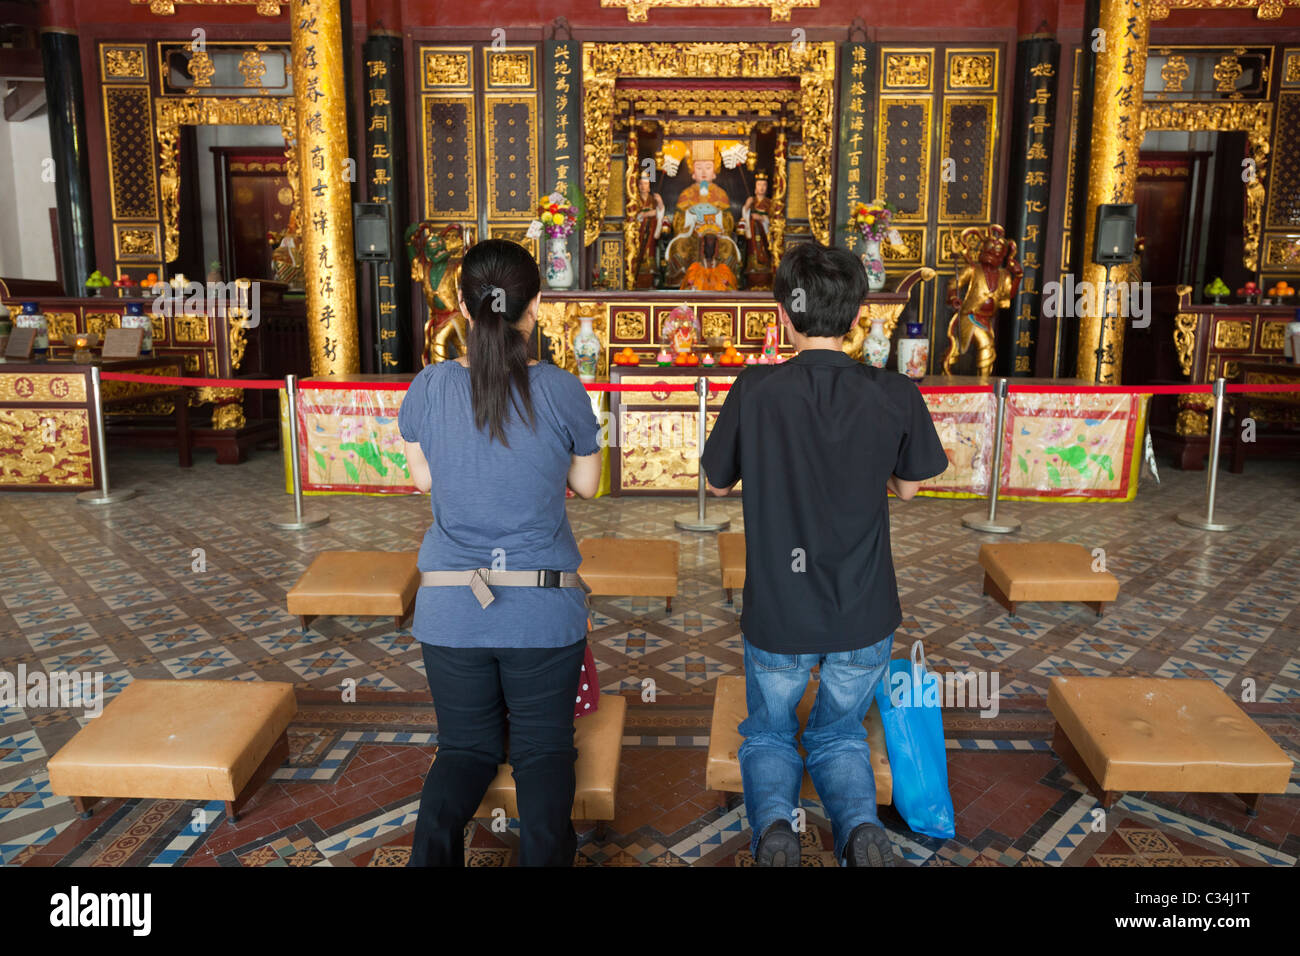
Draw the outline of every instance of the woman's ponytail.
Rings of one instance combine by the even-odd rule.
[[[490,437],[509,447],[505,427],[511,404],[519,413],[520,419],[533,428],[535,423],[528,368],[528,341],[515,326],[540,289],[540,278],[536,264],[529,253],[519,244],[502,240],[486,240],[470,248],[461,265],[462,294],[474,320],[468,336],[468,351],[472,402],[477,428],[488,430]]]

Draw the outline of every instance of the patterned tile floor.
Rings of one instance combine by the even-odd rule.
[[[309,499],[332,514],[327,526],[305,533],[276,532],[267,522],[289,509],[276,455],[262,452],[236,468],[202,458],[184,473],[163,452],[114,454],[114,482],[140,490],[139,498],[95,510],[62,495],[4,494],[0,504],[0,668],[101,671],[109,698],[136,677],[284,680],[299,688],[300,713],[291,728],[292,759],[254,799],[238,826],[221,822],[220,807],[163,800],[106,801],[87,822],[50,791],[44,763],[87,719],[64,710],[0,708],[0,865],[393,865],[405,862],[420,783],[437,740],[420,658],[409,631],[375,619],[320,618],[306,635],[283,609],[285,591],[321,549],[415,549],[428,519],[426,500],[360,497]],[[1003,504],[1025,527],[1019,539],[1065,540],[1104,550],[1107,567],[1121,579],[1121,599],[1099,620],[1081,605],[1025,605],[1014,619],[981,593],[975,555],[985,536],[962,529],[958,518],[980,503],[926,498],[891,505],[894,551],[905,617],[894,647],[900,657],[918,636],[935,668],[997,669],[1002,711],[990,720],[964,709],[944,712],[958,837],[944,842],[914,835],[890,808],[883,816],[903,857],[922,865],[1294,865],[1300,854],[1300,785],[1266,800],[1258,818],[1248,818],[1231,795],[1129,794],[1109,814],[1105,831],[1093,831],[1094,802],[1050,750],[1052,722],[1043,698],[1052,675],[1154,675],[1211,679],[1234,693],[1253,680],[1259,702],[1246,708],[1292,757],[1300,753],[1300,474],[1286,462],[1252,462],[1246,474],[1219,479],[1220,515],[1242,519],[1240,532],[1214,536],[1177,525],[1174,513],[1201,510],[1205,475],[1163,469],[1164,485],[1146,480],[1133,504]],[[626,692],[631,700],[616,821],[603,841],[584,830],[578,860],[587,865],[748,865],[748,827],[736,800],[725,810],[703,783],[714,678],[743,671],[737,613],[723,598],[713,538],[675,532],[671,519],[694,508],[689,499],[603,499],[569,503],[575,534],[674,537],[682,543],[681,583],[671,615],[656,599],[598,599],[592,643],[605,693]],[[477,866],[510,864],[518,832],[471,823],[468,860]],[[805,862],[832,866],[829,830],[817,804],[808,804]],[[338,690],[345,677],[357,681],[361,704],[340,704]],[[739,501],[711,501],[709,506],[743,527]],[[656,682],[656,702],[641,702],[644,679]]]

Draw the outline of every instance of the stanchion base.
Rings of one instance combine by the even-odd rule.
[[[678,516],[673,523],[678,530],[697,532],[713,532],[724,531],[730,527],[730,519],[713,520],[706,518],[702,520],[696,514]]]
[[[1183,525],[1206,531],[1217,532],[1226,532],[1234,530],[1239,526],[1236,522],[1208,521],[1203,514],[1181,513],[1174,516],[1177,522]]]
[[[300,531],[318,527],[327,523],[330,517],[327,512],[305,510],[300,521],[295,513],[286,518],[271,521],[270,526],[282,530]]]
[[[89,505],[103,505],[115,503],[135,497],[138,491],[129,489],[111,489],[106,495],[97,490],[88,491],[77,494],[76,498],[79,503]]]
[[[1006,534],[1021,531],[1021,522],[1013,520],[999,519],[989,520],[986,512],[972,512],[963,516],[961,520],[962,525],[973,530],[989,533]]]

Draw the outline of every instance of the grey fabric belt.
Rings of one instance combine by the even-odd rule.
[[[448,571],[421,571],[421,587],[468,586],[482,607],[486,608],[495,598],[489,586],[520,587],[575,588],[588,592],[588,588],[576,572],[563,572],[551,570],[506,571],[481,568],[472,570]]]

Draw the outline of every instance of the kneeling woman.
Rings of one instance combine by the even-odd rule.
[[[460,309],[469,321],[468,355],[424,368],[412,383],[399,412],[399,427],[416,487],[431,494],[433,518],[418,555],[423,584],[417,598],[413,629],[421,645],[437,718],[439,747],[423,788],[411,857],[412,866],[463,865],[463,832],[506,755],[507,723],[521,827],[521,865],[572,865],[577,840],[570,818],[575,789],[574,702],[586,646],[587,601],[575,574],[581,559],[565,510],[565,484],[586,499],[596,494],[601,470],[597,422],[582,384],[568,371],[529,359],[527,344],[535,324],[540,297],[539,269],[526,249],[510,241],[488,240],[471,247],[462,261]]]

